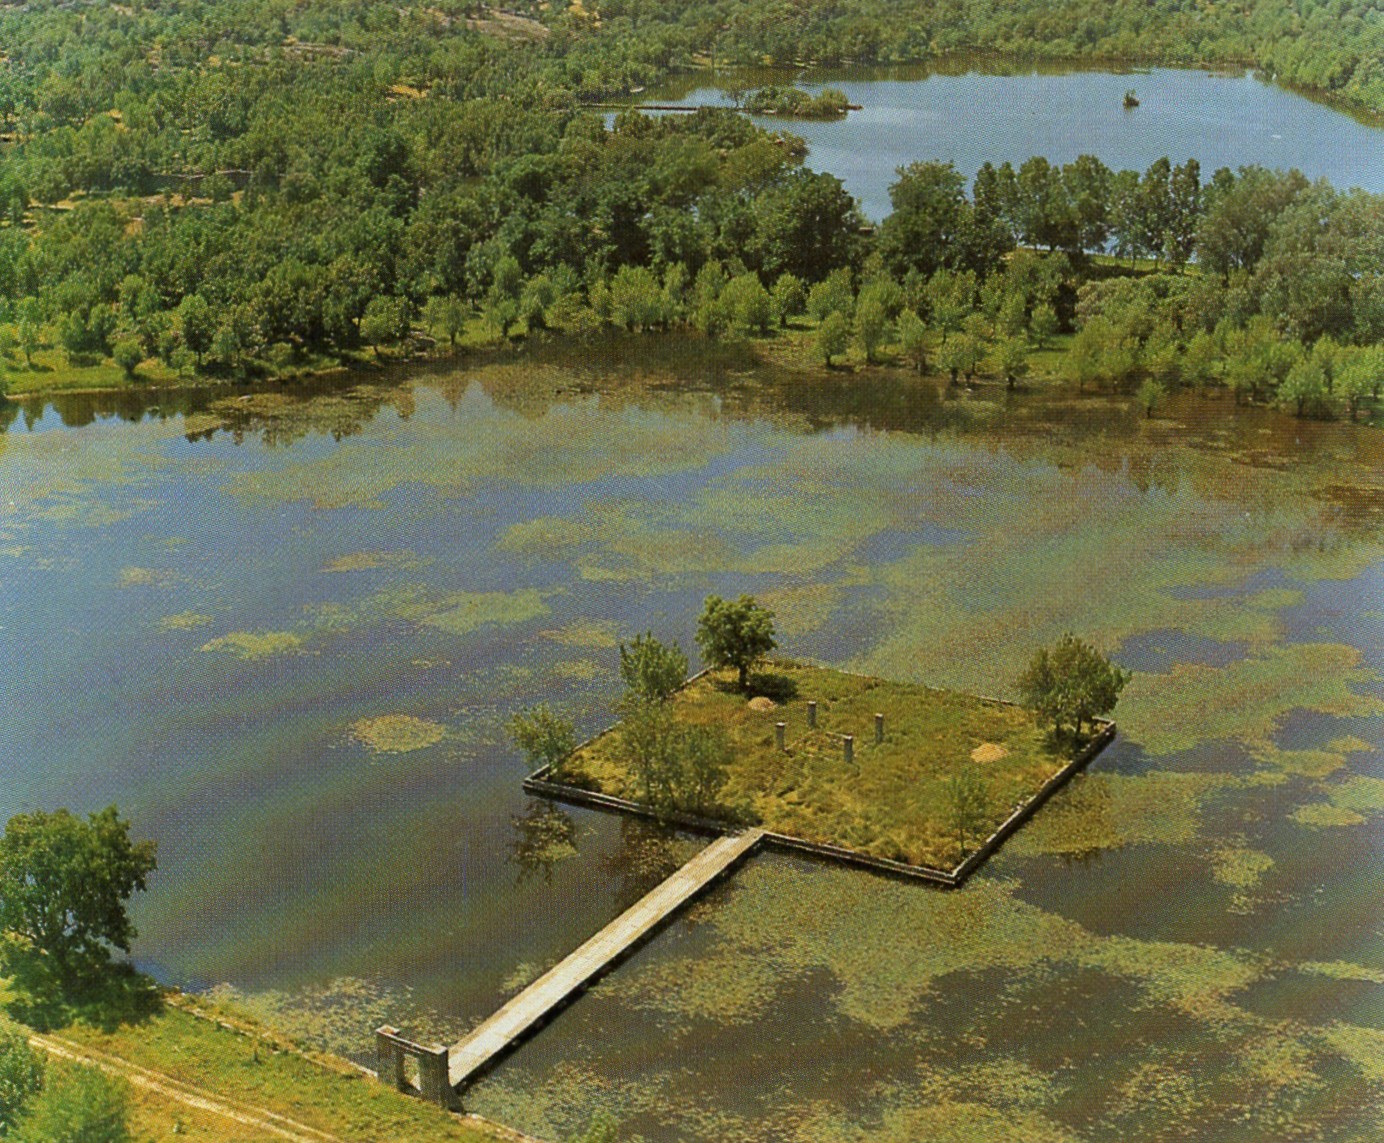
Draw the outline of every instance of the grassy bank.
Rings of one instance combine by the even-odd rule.
[[[874,856],[948,869],[960,861],[960,844],[950,811],[949,780],[966,767],[976,768],[986,792],[984,813],[969,832],[985,837],[1061,768],[1069,756],[1054,749],[1024,710],[957,693],[782,661],[752,679],[751,694],[772,700],[751,702],[735,687],[733,673],[715,672],[703,676],[676,695],[675,716],[686,723],[721,727],[734,749],[721,799],[728,804],[748,804],[767,829],[814,841],[848,847]],[[579,752],[568,765],[585,781],[604,792],[638,800],[640,786],[623,753],[618,733],[605,734]],[[841,735],[854,736],[854,764],[844,763]],[[884,714],[884,741],[875,743],[875,714]],[[784,751],[777,748],[775,723],[786,722]],[[817,726],[808,726],[807,701],[817,702]]]
[[[332,1056],[301,1051],[289,1041],[241,1015],[203,1007],[197,1000],[177,993],[134,1006],[98,1004],[36,1021],[40,1028],[2,1013],[28,1014],[32,1011],[8,985],[0,985],[0,1023],[46,1034],[58,1045],[90,1054],[108,1066],[125,1065],[204,1093],[208,1098],[241,1108],[260,1108],[352,1143],[395,1143],[399,1141],[477,1143],[515,1137],[502,1129],[447,1113],[389,1089],[347,1061]],[[266,1130],[196,1106],[148,1086],[133,1086],[131,1123],[137,1139],[183,1138],[223,1143],[266,1139]],[[62,1059],[50,1061],[50,1068],[82,1066]]]

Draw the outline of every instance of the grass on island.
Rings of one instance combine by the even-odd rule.
[[[396,1093],[338,1057],[298,1051],[289,1041],[238,1013],[174,993],[165,998],[146,976],[116,973],[102,994],[74,1003],[60,1001],[36,1004],[16,984],[0,979],[0,1026],[41,1031],[98,1057],[113,1058],[205,1091],[211,1098],[268,1110],[354,1143],[392,1143],[401,1139],[423,1143],[477,1143],[506,1137],[501,1131],[456,1117],[406,1094]],[[144,1088],[131,1088],[131,1126],[137,1139],[164,1139],[173,1135],[215,1143],[235,1143],[266,1138],[265,1132]],[[75,1066],[50,1059],[49,1068]]]
[[[710,672],[691,683],[674,697],[676,717],[691,723],[723,726],[733,745],[733,758],[721,796],[722,805],[747,806],[766,829],[811,841],[842,846],[877,857],[943,869],[953,868],[961,858],[959,840],[951,819],[947,782],[961,767],[976,766],[987,790],[988,813],[976,836],[985,837],[1069,761],[1070,754],[1055,747],[1026,711],[962,694],[778,660],[752,677],[749,695],[737,691],[733,672]],[[621,753],[618,728],[579,750],[567,764],[568,779],[615,796],[639,800],[636,778]],[[854,735],[854,765],[845,764],[839,735]],[[884,714],[885,741],[875,745],[874,714]],[[817,730],[807,727],[807,700],[818,702]],[[776,748],[775,723],[785,721],[786,750]],[[755,697],[775,700],[771,708],[764,703],[747,701]]]

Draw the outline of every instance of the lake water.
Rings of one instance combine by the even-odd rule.
[[[114,800],[160,848],[160,867],[137,907],[139,962],[169,982],[234,985],[247,1004],[316,1043],[362,1055],[379,1022],[450,1040],[614,915],[693,846],[590,812],[549,812],[524,797],[505,719],[544,699],[592,730],[608,721],[618,689],[616,643],[648,628],[688,647],[702,596],[752,591],[776,609],[783,650],[901,678],[1003,693],[1032,648],[1073,629],[1137,671],[1118,712],[1121,739],[961,892],[949,893],[771,855],[758,857],[504,1063],[469,1095],[470,1107],[556,1141],[604,1108],[632,1139],[905,1140],[940,1137],[1119,1140],[1379,1137],[1384,1106],[1384,444],[1378,432],[1186,398],[1151,420],[1105,397],[950,395],[927,382],[842,380],[810,390],[786,369],[746,386],[747,350],[662,342],[629,357],[570,366],[538,355],[291,395],[178,397],[155,409],[92,397],[6,407],[0,462],[0,817],[35,806],[91,810]],[[657,361],[681,359],[691,380],[671,391]]]
[[[1092,153],[1113,169],[1144,169],[1164,155],[1176,163],[1196,157],[1206,179],[1216,168],[1256,164],[1269,168],[1294,169],[1342,188],[1357,187],[1384,194],[1384,131],[1253,76],[1161,68],[1127,74],[1093,71],[936,74],[917,69],[873,70],[810,75],[801,85],[810,91],[836,86],[863,108],[840,121],[818,122],[758,117],[755,122],[801,135],[809,144],[808,166],[835,174],[860,201],[865,215],[877,222],[890,212],[888,190],[898,167],[920,160],[949,160],[969,179],[984,162],[1019,164],[1034,154],[1062,164]],[[702,104],[729,104],[729,97],[715,87],[698,87],[691,81],[640,98]],[[1141,106],[1126,111],[1122,95],[1133,87]],[[752,77],[751,82],[787,82],[784,74]]]

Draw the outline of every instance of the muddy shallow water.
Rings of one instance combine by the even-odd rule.
[[[160,868],[138,908],[138,961],[168,982],[234,988],[247,1003],[317,1043],[360,1054],[381,1021],[452,1039],[612,916],[693,846],[588,812],[540,812],[519,791],[523,767],[503,732],[511,712],[544,698],[592,730],[610,720],[618,641],[647,628],[688,648],[702,596],[752,591],[776,610],[784,650],[871,672],[1002,694],[1032,648],[1073,629],[1137,671],[1117,714],[1122,737],[963,891],[949,894],[777,856],[757,857],[471,1091],[473,1109],[558,1140],[604,1108],[632,1139],[1374,1139],[1384,1128],[1384,682],[1384,447],[1379,433],[1188,398],[1151,420],[1106,398],[941,394],[927,382],[846,380],[824,390],[718,374],[689,391],[521,361],[287,394],[214,395],[115,408],[90,399],[7,407],[0,459],[0,810],[116,803],[160,846]]]

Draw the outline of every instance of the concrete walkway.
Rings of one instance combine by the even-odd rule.
[[[705,888],[758,846],[766,831],[755,829],[716,840],[606,927],[510,1001],[449,1050],[449,1080],[454,1090],[466,1085],[528,1031],[543,1020]]]

